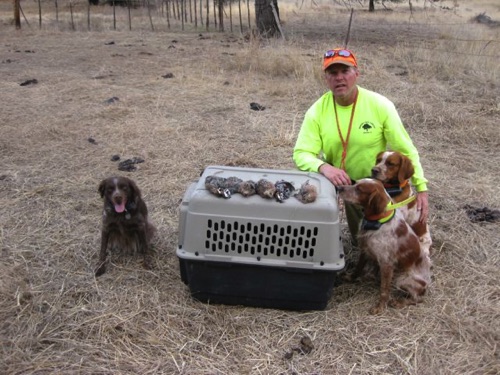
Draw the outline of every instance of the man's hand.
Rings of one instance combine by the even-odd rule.
[[[318,171],[320,173],[328,179],[333,185],[338,186],[347,185],[351,185],[351,179],[344,170],[334,167],[331,165],[326,163],[321,165]]]
[[[425,190],[424,192],[421,192],[417,193],[417,209],[420,210],[420,215],[419,222],[424,224],[427,223],[428,215],[429,211],[428,204],[428,194]]]

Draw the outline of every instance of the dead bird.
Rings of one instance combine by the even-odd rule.
[[[294,191],[295,189],[293,183],[284,180],[280,180],[275,183],[275,197],[277,201],[281,203],[285,200],[289,198]]]
[[[243,181],[239,184],[237,192],[244,196],[244,197],[248,197],[253,195],[256,194],[256,184],[255,182],[251,180],[246,180],[248,181]]]
[[[119,163],[118,165],[118,169],[122,171],[127,171],[129,172],[134,171],[137,169],[135,165],[141,163],[145,162],[145,160],[139,157],[132,157],[134,158],[124,160]]]
[[[314,202],[317,198],[318,194],[317,188],[313,185],[309,183],[309,179],[306,182],[302,184],[297,194],[294,195],[299,201],[305,204]]]
[[[226,187],[226,178],[212,175],[206,177],[205,182],[205,188],[211,193],[216,196],[226,198],[230,198],[231,192]]]
[[[256,193],[262,197],[268,199],[273,199],[276,191],[275,184],[268,180],[264,179],[260,179],[256,184]]]
[[[225,189],[229,192],[229,196],[225,198],[230,198],[231,195],[237,193],[239,188],[239,186],[243,181],[243,180],[237,177],[234,176],[226,178],[224,185]]]

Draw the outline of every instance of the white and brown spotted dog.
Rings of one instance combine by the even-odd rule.
[[[372,178],[381,181],[394,202],[398,203],[403,201],[415,194],[410,183],[410,180],[414,173],[414,168],[410,159],[406,156],[394,151],[385,151],[378,154],[376,160],[376,164],[372,169]],[[422,249],[427,255],[430,255],[432,240],[430,233],[428,224],[419,222],[420,212],[417,207],[415,200],[403,206],[400,209],[405,219],[419,238]]]
[[[369,312],[373,314],[381,313],[386,307],[388,303],[393,307],[399,308],[420,302],[431,280],[431,264],[430,259],[421,248],[418,238],[405,220],[399,209],[390,209],[391,200],[382,183],[376,179],[366,178],[358,181],[355,185],[338,187],[340,197],[345,201],[362,207],[364,217],[358,235],[358,242],[361,250],[360,257],[354,272],[349,278],[354,279],[360,276],[368,259],[373,258],[379,266],[381,279],[380,292],[380,300]],[[390,293],[393,282],[395,287],[408,293],[409,298],[391,299]]]

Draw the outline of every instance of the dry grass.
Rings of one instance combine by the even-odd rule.
[[[485,1],[470,11],[462,1],[458,10],[448,12],[435,6],[415,13],[411,28],[403,3],[390,14],[357,12],[350,46],[357,51],[362,65],[362,86],[379,91],[394,100],[419,150],[430,185],[431,222],[434,240],[434,283],[423,304],[373,317],[367,311],[377,298],[378,286],[370,282],[338,285],[326,311],[300,312],[202,304],[193,300],[180,278],[176,256],[178,205],[185,190],[205,166],[215,164],[251,165],[279,169],[293,168],[291,150],[305,110],[324,91],[319,66],[321,52],[344,41],[347,11],[336,6],[317,8],[282,7],[287,41],[260,42],[220,33],[208,34],[201,40],[196,32],[69,32],[50,29],[14,31],[5,13],[0,14],[1,169],[0,174],[0,257],[1,374],[95,374],[108,373],[141,374],[496,374],[500,372],[500,295],[498,286],[500,260],[498,223],[472,224],[462,208],[464,204],[500,208],[498,193],[500,90],[498,59],[474,55],[500,55],[500,30],[481,25],[451,29],[450,23],[464,23],[489,4]],[[115,259],[106,274],[95,280],[92,271],[97,261],[101,205],[96,189],[101,178],[120,173],[111,155],[145,158],[138,171],[128,174],[138,182],[159,232],[155,244],[155,270],[143,271],[138,257]],[[284,358],[306,334],[316,346],[311,353]],[[250,111],[249,102],[258,102],[268,108],[263,112]],[[490,1],[491,16],[499,20],[497,3]],[[35,77],[39,84],[23,87],[18,84]],[[111,106],[103,103],[114,95],[121,100]],[[355,256],[347,243],[349,261]],[[173,79],[160,77],[171,71]]]

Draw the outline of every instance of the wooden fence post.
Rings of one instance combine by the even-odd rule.
[[[73,4],[71,0],[70,1],[69,5],[70,7],[71,24],[71,27],[74,32],[75,31],[75,27],[73,13]]]
[[[224,6],[223,1],[225,0],[217,0],[218,2],[219,21],[219,31],[222,32],[224,31],[224,22],[223,18],[224,14]]]
[[[90,13],[90,0],[87,5],[87,26],[89,32],[91,30]]]
[[[169,30],[171,26],[170,25],[170,10],[169,5],[171,4],[171,0],[166,0],[166,8],[167,24]]]
[[[242,18],[241,1],[242,0],[238,0],[239,17],[240,27],[240,32],[243,33]]]
[[[207,9],[206,24],[206,30],[208,33],[209,29],[209,8],[210,10],[209,4],[209,0],[206,0]]]
[[[251,31],[250,11],[249,0],[247,0],[247,6],[248,22],[248,26]]]
[[[214,0],[213,3],[214,20],[214,26],[216,30],[217,28],[217,16],[216,1],[218,0]]]
[[[113,29],[116,30],[116,10],[115,1],[113,0],[113,4],[112,2],[113,8]]]
[[[229,1],[229,10],[230,26],[230,31],[232,34],[233,30],[232,13],[232,3],[233,2]]]
[[[152,17],[151,15],[150,4],[149,0],[147,0],[146,3],[146,5],[148,9],[148,14],[149,18],[152,31],[154,31],[154,27]]]
[[[202,12],[203,4],[203,0],[199,0],[200,2],[199,1],[200,7],[200,24],[203,25],[203,16]]]
[[[184,31],[184,27],[185,7],[185,0],[181,0],[181,27],[182,31]]]
[[[39,29],[41,29],[42,25],[42,13],[41,4],[41,0],[38,0],[39,17]]]
[[[193,1],[194,5],[194,15],[195,27],[196,29],[198,25],[197,18],[197,0],[195,0]]]
[[[58,9],[58,0],[55,0],[55,4],[56,18],[56,23],[59,27]]]

